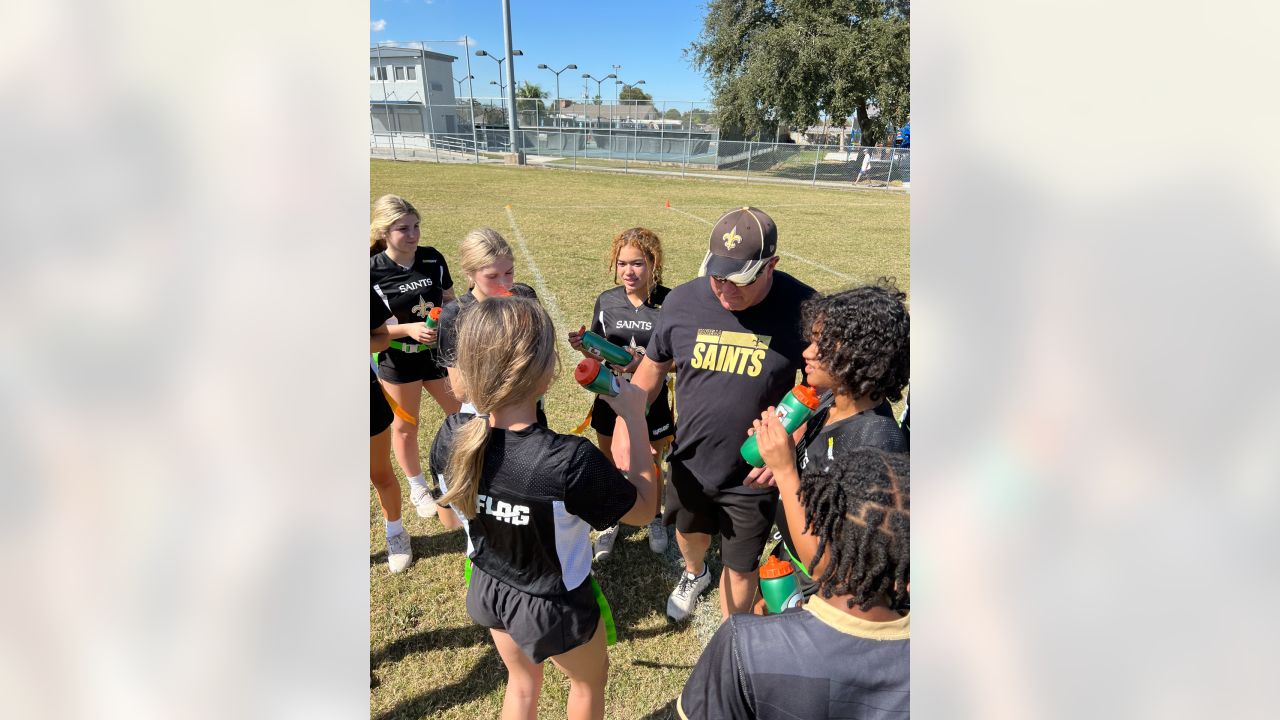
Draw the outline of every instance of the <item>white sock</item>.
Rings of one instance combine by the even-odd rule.
[[[412,488],[430,489],[429,488],[426,482],[424,473],[419,473],[418,475],[408,478],[408,482]]]
[[[392,521],[388,520],[385,520],[386,528],[386,536],[389,538],[405,531],[401,520]]]

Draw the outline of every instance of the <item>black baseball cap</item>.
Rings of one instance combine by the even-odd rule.
[[[726,278],[735,282],[748,282],[758,274],[765,263],[776,255],[777,232],[775,224],[769,215],[754,207],[743,207],[725,213],[716,223],[711,232],[708,251],[699,272],[700,277],[711,275]]]

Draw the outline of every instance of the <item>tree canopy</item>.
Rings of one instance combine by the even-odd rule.
[[[646,93],[636,86],[624,86],[618,96],[618,101],[652,101],[652,95]]]
[[[543,99],[549,97],[549,93],[545,90],[541,88],[538,84],[526,80],[517,85],[516,91],[516,98],[535,99],[539,102],[528,104],[538,106],[539,110],[544,112],[548,110],[545,103],[540,102]],[[526,103],[520,103],[518,106],[522,108],[526,107]]]
[[[819,124],[824,117],[837,124],[854,115],[866,142],[873,143],[886,138],[888,126],[903,126],[910,116],[910,0],[710,0],[701,35],[686,51],[686,57],[707,76],[722,126],[749,134],[770,130],[779,124],[803,127]],[[878,117],[869,117],[872,106],[880,109]]]

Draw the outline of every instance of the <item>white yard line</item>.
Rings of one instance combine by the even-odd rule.
[[[554,294],[547,284],[535,261],[524,237],[517,223],[510,205],[507,205],[505,210],[516,241],[517,246],[520,251],[527,270],[532,274],[539,300],[550,316],[557,330],[556,335],[566,351],[563,357],[571,357],[577,352],[569,345],[566,334],[570,328],[560,310]]]
[[[779,250],[778,254],[804,263],[821,270],[843,280],[850,281],[858,281],[856,277],[836,271],[828,267],[798,255],[791,253]],[[672,205],[671,209],[685,216],[704,223],[708,225],[714,226],[714,223],[698,216],[692,214]]]

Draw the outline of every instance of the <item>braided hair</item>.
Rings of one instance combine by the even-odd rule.
[[[806,531],[819,539],[812,568],[826,555],[826,567],[816,579],[821,596],[850,595],[849,608],[857,604],[863,611],[880,603],[882,595],[893,610],[905,609],[909,604],[908,585],[910,578],[910,512],[909,455],[886,453],[877,449],[863,447],[839,457],[825,467],[810,469],[801,475],[799,493],[804,510]]]

